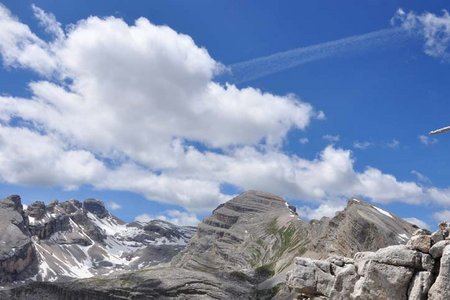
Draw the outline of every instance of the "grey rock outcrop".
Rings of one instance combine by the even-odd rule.
[[[27,220],[24,215],[20,197],[16,195],[0,200],[0,282],[22,280],[29,273],[35,258],[35,255],[27,225]]]
[[[431,272],[427,271],[421,271],[417,273],[416,273],[412,281],[411,282],[410,287],[408,291],[408,300],[423,300],[427,299],[428,292],[431,286],[434,276]]]
[[[407,245],[414,249],[415,249],[422,252],[427,253],[430,251],[432,240],[430,235],[415,235],[408,241]]]
[[[355,253],[353,261],[347,259],[343,265],[335,260],[310,260],[303,258],[298,259],[294,269],[287,274],[286,287],[296,292],[290,296],[305,299],[341,299],[360,300],[364,299],[409,300],[443,300],[450,299],[450,241],[437,239],[435,245],[432,238],[433,232],[421,232],[414,235],[406,245],[395,245],[380,249],[375,252],[365,252]],[[331,262],[331,267],[322,268]]]
[[[441,240],[437,242],[430,248],[430,253],[432,256],[432,257],[437,259],[438,258],[442,257],[443,252],[444,248],[448,245],[450,245],[450,240]]]
[[[308,299],[319,296],[329,299],[339,300],[348,299],[390,299],[394,300],[409,299],[407,295],[413,293],[420,298],[428,291],[430,281],[425,274],[432,274],[427,270],[430,266],[422,256],[429,255],[410,249],[405,245],[387,247],[376,252],[364,252],[355,254],[354,260],[346,260],[344,265],[337,265],[328,261],[310,260],[305,265],[304,258],[299,258],[294,269],[287,274],[287,286],[297,292],[299,296]],[[321,267],[324,263],[331,266],[325,268]],[[410,285],[414,275],[414,284]]]
[[[95,199],[89,198],[91,199],[86,199],[83,203],[83,207],[84,209],[100,218],[102,218],[106,217],[109,213],[105,207],[104,203],[102,201]]]
[[[439,273],[436,280],[432,286],[429,291],[429,295],[428,300],[439,300],[450,299],[450,246],[446,245],[444,249],[442,255],[440,262],[440,266]]]

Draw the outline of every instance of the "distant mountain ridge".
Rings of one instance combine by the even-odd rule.
[[[64,282],[36,282],[4,291],[3,294],[14,299],[189,299],[273,299],[281,299],[287,288],[286,276],[296,270],[299,256],[316,258],[335,257],[333,262],[346,261],[357,252],[377,249],[391,245],[404,245],[417,227],[383,210],[357,199],[351,199],[344,210],[332,218],[324,218],[307,222],[299,218],[294,207],[276,195],[257,191],[248,191],[217,207],[210,217],[204,219],[193,236],[184,249],[175,256],[169,264],[135,270],[125,271],[114,270],[111,274],[99,275],[89,278]],[[115,238],[126,237],[125,233]],[[91,218],[92,211],[86,217]]]
[[[195,231],[194,227],[177,226],[167,222],[158,220],[147,222],[134,222],[127,224],[111,214],[100,200],[88,199],[83,202],[72,200],[61,202],[56,201],[46,205],[42,202],[35,202],[24,209],[19,196],[11,196],[0,201],[0,282],[35,281],[59,281],[74,278],[84,278],[111,273],[136,270],[146,267],[166,263],[185,246]]]

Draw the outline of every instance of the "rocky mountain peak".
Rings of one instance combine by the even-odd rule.
[[[12,208],[22,214],[23,208],[21,201],[21,197],[18,195],[11,195],[1,200],[0,199],[0,203],[1,207],[12,207]]]
[[[440,248],[433,252],[429,247],[429,240],[436,241],[436,245],[447,243],[444,239],[449,235],[447,231],[422,238],[411,238],[409,245],[404,245],[413,234],[422,236],[426,231],[417,231],[417,227],[378,207],[355,198],[349,200],[346,208],[333,217],[305,222],[298,217],[295,208],[276,195],[257,191],[248,191],[218,206],[209,217],[205,218],[186,247],[182,250],[195,229],[188,227],[178,227],[163,221],[121,223],[109,213],[105,215],[102,204],[92,200],[94,209],[89,210],[79,202],[54,203],[51,213],[49,206],[41,221],[33,223],[29,228],[50,234],[34,235],[32,244],[40,260],[48,264],[39,264],[39,274],[46,274],[45,278],[35,277],[38,281],[61,280],[61,274],[70,274],[66,277],[97,277],[67,282],[49,283],[34,283],[23,289],[13,289],[12,294],[18,299],[26,299],[37,291],[41,297],[68,298],[109,298],[114,299],[133,298],[165,299],[169,298],[260,299],[291,299],[299,296],[303,299],[328,299],[332,293],[338,300],[350,299],[346,293],[356,291],[354,299],[376,299],[377,292],[392,283],[391,279],[400,284],[393,296],[406,295],[405,286],[420,290],[429,278],[425,272],[435,272],[438,252]],[[355,288],[357,281],[375,291],[372,298],[359,297],[358,293],[367,291]],[[152,268],[155,257],[166,255],[161,261],[171,263]],[[55,232],[51,224],[61,224]],[[69,257],[76,257],[75,262],[66,262]],[[391,267],[395,273],[382,273]],[[370,286],[379,279],[381,286]],[[379,249],[391,245],[387,250]],[[445,250],[441,257],[447,257]],[[416,283],[410,284],[412,277]],[[435,261],[430,261],[430,254]]]
[[[248,191],[218,206],[210,217],[205,218],[199,225],[197,232],[187,247],[172,263],[173,265],[196,270],[226,270],[245,269],[249,270],[266,265],[271,270],[280,270],[294,256],[302,253],[306,235],[304,231],[304,222],[299,219],[295,211],[291,209],[286,201],[280,197],[272,194],[258,191]]]
[[[101,200],[90,198],[91,199],[86,199],[83,203],[83,208],[88,211],[97,216],[100,218],[102,218],[106,217],[109,213],[104,204]]]
[[[276,195],[270,193],[259,191],[253,190],[249,190],[232,199],[224,204],[225,206],[232,207],[236,208],[237,211],[246,212],[266,212],[275,209],[285,209],[287,205],[286,204],[287,202],[282,198]]]
[[[34,218],[40,219],[45,215],[46,211],[46,207],[45,203],[40,201],[36,201],[28,206],[26,210],[26,214]]]
[[[0,282],[35,281],[54,281],[67,280],[71,278],[83,278],[100,275],[117,270],[133,270],[162,263],[166,263],[183,248],[194,233],[195,228],[178,226],[162,221],[155,221],[127,224],[108,212],[103,202],[95,199],[88,199],[83,202],[76,200],[70,200],[62,202],[54,201],[47,205],[43,202],[37,201],[30,205],[23,211],[19,196],[11,196],[0,201]]]
[[[309,237],[311,242],[305,255],[312,258],[325,258],[330,255],[341,255],[349,257],[353,256],[356,252],[365,251],[374,251],[380,248],[392,245],[405,244],[415,230],[417,230],[417,226],[410,223],[376,206],[356,198],[351,198],[343,211],[337,212],[335,216],[331,218],[324,218],[310,222]]]

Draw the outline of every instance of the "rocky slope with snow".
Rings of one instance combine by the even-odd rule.
[[[83,202],[75,200],[60,202],[55,201],[46,206],[43,202],[35,202],[24,210],[19,196],[11,196],[0,201],[0,281],[4,283],[16,283],[26,281],[60,281],[75,278],[84,278],[106,274],[135,270],[168,262],[183,249],[195,231],[194,227],[180,227],[163,221],[155,220],[145,223],[135,222],[126,224],[108,212],[102,202],[94,199],[88,199]]]
[[[17,288],[5,290],[0,295],[16,299],[196,299],[292,299],[298,296],[311,297],[306,299],[324,299],[330,295],[320,294],[314,291],[309,294],[301,292],[302,288],[295,285],[299,282],[295,274],[310,262],[322,262],[311,258],[323,258],[333,256],[324,263],[316,263],[327,272],[327,278],[336,277],[337,267],[343,268],[355,261],[351,258],[362,251],[377,250],[385,246],[403,247],[417,227],[381,209],[356,199],[349,200],[346,209],[332,218],[324,218],[307,222],[300,219],[294,208],[281,198],[271,194],[254,191],[248,191],[221,205],[198,226],[198,230],[185,248],[171,261],[170,265],[144,268],[137,271],[108,272],[100,273],[95,277],[64,282],[36,282]],[[329,290],[341,279],[327,282],[318,277],[319,273],[316,269],[310,267],[311,273],[309,277],[313,283],[325,284]],[[414,270],[429,270],[429,265],[425,258],[419,262],[415,257]],[[96,216],[94,223],[101,221],[105,223],[116,222],[105,216],[89,212],[86,217]],[[125,232],[115,236],[115,241],[129,241]],[[134,262],[131,256],[129,264],[123,263],[122,268],[126,268]],[[97,229],[106,225],[96,224]],[[109,244],[108,240],[102,242]]]
[[[325,217],[320,220],[314,220],[309,223],[308,238],[311,242],[303,256],[314,258],[325,258],[332,255],[339,255],[348,257],[352,257],[355,253],[362,251],[375,251],[383,247],[390,245],[394,245],[405,244],[412,234],[418,227],[380,208],[352,197],[348,202],[346,207],[343,211],[339,212],[332,218]]]

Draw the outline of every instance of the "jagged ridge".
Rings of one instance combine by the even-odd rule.
[[[0,281],[7,282],[28,280],[47,281],[66,280],[72,278],[82,278],[122,271],[139,269],[145,267],[166,263],[184,247],[194,232],[195,228],[176,226],[167,222],[156,220],[144,223],[136,222],[127,224],[109,213],[101,201],[93,199],[88,199],[83,202],[72,200],[61,202],[55,201],[46,206],[43,202],[35,202],[23,210],[19,196],[11,196],[0,201],[0,231],[2,244],[0,244]]]
[[[193,299],[204,297],[218,299],[269,299],[274,296],[282,296],[283,286],[287,286],[286,275],[296,269],[296,256],[324,257],[328,255],[327,251],[337,254],[351,256],[354,252],[392,245],[404,244],[416,228],[412,225],[378,208],[358,200],[350,200],[345,210],[334,217],[306,222],[300,219],[292,206],[279,197],[268,193],[248,191],[221,205],[198,226],[198,230],[185,249],[173,259],[170,266],[159,268],[154,268],[75,281],[69,284],[59,283],[41,285],[37,283],[33,286],[40,294],[55,300],[60,295],[77,295],[81,297],[99,299],[147,298],[152,299]],[[26,299],[29,294],[28,289],[12,289],[4,295],[14,295],[19,299]],[[357,235],[366,233],[353,229],[366,226],[371,229],[373,238],[361,238]],[[347,262],[339,259],[332,263],[343,265]],[[327,241],[324,247],[318,248],[323,242]]]

